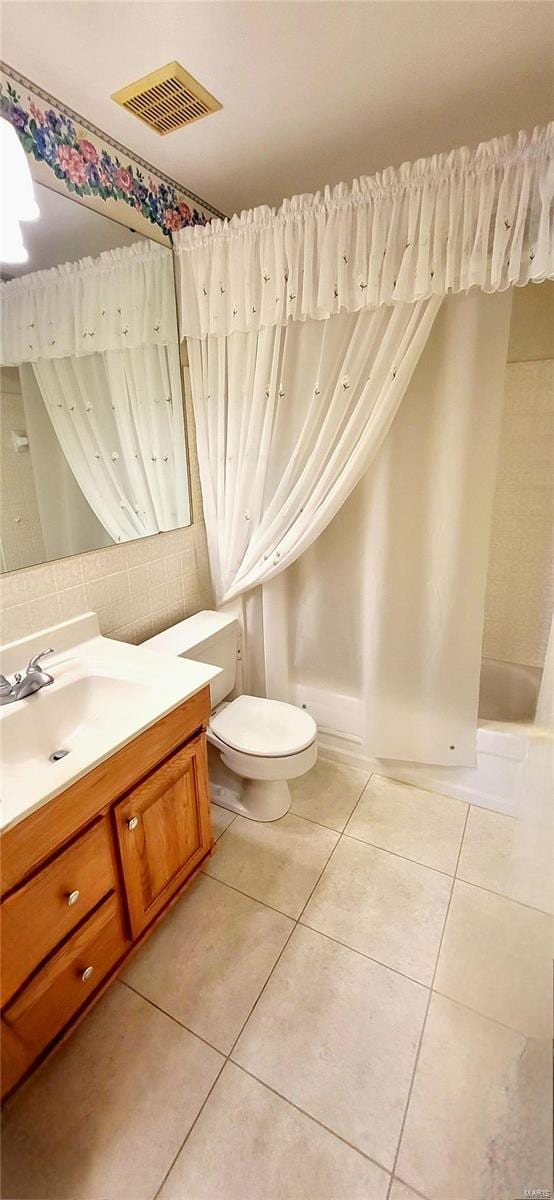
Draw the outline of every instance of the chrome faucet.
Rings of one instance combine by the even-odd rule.
[[[0,674],[0,706],[13,703],[29,696],[54,682],[53,677],[42,670],[39,664],[42,658],[55,652],[52,648],[43,651],[31,658],[23,676],[17,671],[12,684],[4,675]]]

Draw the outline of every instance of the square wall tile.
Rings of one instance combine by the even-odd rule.
[[[302,777],[291,781],[290,786],[292,801],[291,811],[300,816],[342,832],[351,813],[369,778],[369,773],[320,757],[314,767]]]
[[[51,1200],[131,1200],[152,1200],[224,1062],[220,1055],[117,981],[57,1054],[14,1097],[7,1107],[2,1140],[3,1195],[24,1200],[47,1197]]]
[[[465,802],[410,786],[378,775],[373,775],[361,797],[348,824],[347,833],[354,837],[441,871],[454,874],[468,807]]]
[[[523,1036],[440,996],[432,996],[396,1169],[403,1180],[431,1200],[513,1200],[524,1195],[526,1187],[551,1187],[551,1045],[526,1040]]]
[[[180,1154],[160,1194],[159,1200],[259,1200],[301,1200],[312,1195],[317,1200],[386,1200],[389,1175],[233,1064],[227,1063],[191,1135]]]
[[[429,994],[425,988],[308,929],[298,926],[284,951],[233,1052],[233,1060],[385,1168],[392,1168]]]
[[[292,920],[206,876],[201,876],[174,907],[125,971],[124,979],[141,994],[221,1051],[228,1053],[248,1016],[278,957],[293,927]]]
[[[424,984],[431,985],[452,885],[449,877],[410,861],[343,836],[324,872],[302,916],[303,923]]]
[[[289,813],[276,822],[260,823],[238,816],[218,841],[217,853],[209,860],[204,869],[207,874],[294,918],[299,916],[332,851],[338,840],[338,834]]]

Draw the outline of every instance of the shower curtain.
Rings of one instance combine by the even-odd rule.
[[[219,604],[240,600],[245,613],[249,661],[262,659],[270,692],[282,689],[274,674],[287,657],[286,630],[282,615],[283,571],[308,550],[345,503],[387,436],[445,294],[469,291],[498,292],[549,276],[553,270],[551,215],[553,181],[552,127],[481,145],[473,154],[465,148],[346,185],[286,201],[278,212],[262,208],[200,230],[181,231],[175,238],[179,268],[182,335],[187,339],[211,567]],[[403,672],[395,677],[396,756],[444,761],[444,732],[449,729],[448,753],[465,756],[447,761],[467,761],[474,749],[477,684],[476,667],[451,728],[443,723],[439,736],[434,715],[444,710],[445,671],[431,669],[438,649],[430,639],[414,670],[409,706],[402,711]],[[458,573],[443,566],[457,557],[447,545],[464,524],[446,519],[437,539],[443,550],[439,575],[428,580],[429,611],[436,616],[456,609],[451,597]],[[380,613],[365,611],[364,616],[392,645],[399,628],[385,617],[383,591]],[[263,643],[251,618],[259,585],[263,585]],[[455,629],[449,616],[440,626],[445,638],[466,639],[463,619]],[[416,737],[405,737],[407,716],[422,712],[422,726]],[[374,577],[384,572],[388,551],[382,550],[371,565]],[[474,563],[478,586],[484,594],[484,564]],[[444,456],[444,483],[449,479],[448,456]],[[381,723],[376,740],[386,745]],[[352,590],[349,578],[344,579],[344,594]]]
[[[487,296],[475,290],[470,295],[446,298],[386,441],[358,487],[327,530],[284,576],[274,595],[263,595],[264,644],[271,645],[288,630],[279,655],[260,664],[266,687],[317,712],[321,726],[344,737],[351,750],[369,759],[377,757],[470,766],[474,753],[474,729],[477,712],[485,584],[496,461],[500,431],[511,300],[510,292]],[[353,584],[345,596],[344,578]]]

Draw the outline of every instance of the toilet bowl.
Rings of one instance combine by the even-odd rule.
[[[165,654],[171,653],[220,667],[221,673],[211,684],[212,712],[208,728],[210,789],[213,801],[254,821],[273,821],[284,815],[290,809],[291,799],[288,781],[306,773],[317,761],[317,727],[312,717],[305,711],[287,703],[248,695],[227,699],[235,684],[238,640],[238,624],[235,618],[221,613],[204,611],[175,625],[144,643],[148,648]]]

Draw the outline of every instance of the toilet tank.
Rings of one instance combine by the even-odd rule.
[[[223,613],[205,610],[172,626],[143,643],[144,647],[157,652],[178,656],[220,667],[223,672],[210,684],[212,705],[213,709],[231,692],[235,684],[238,641],[238,623],[235,618]]]

